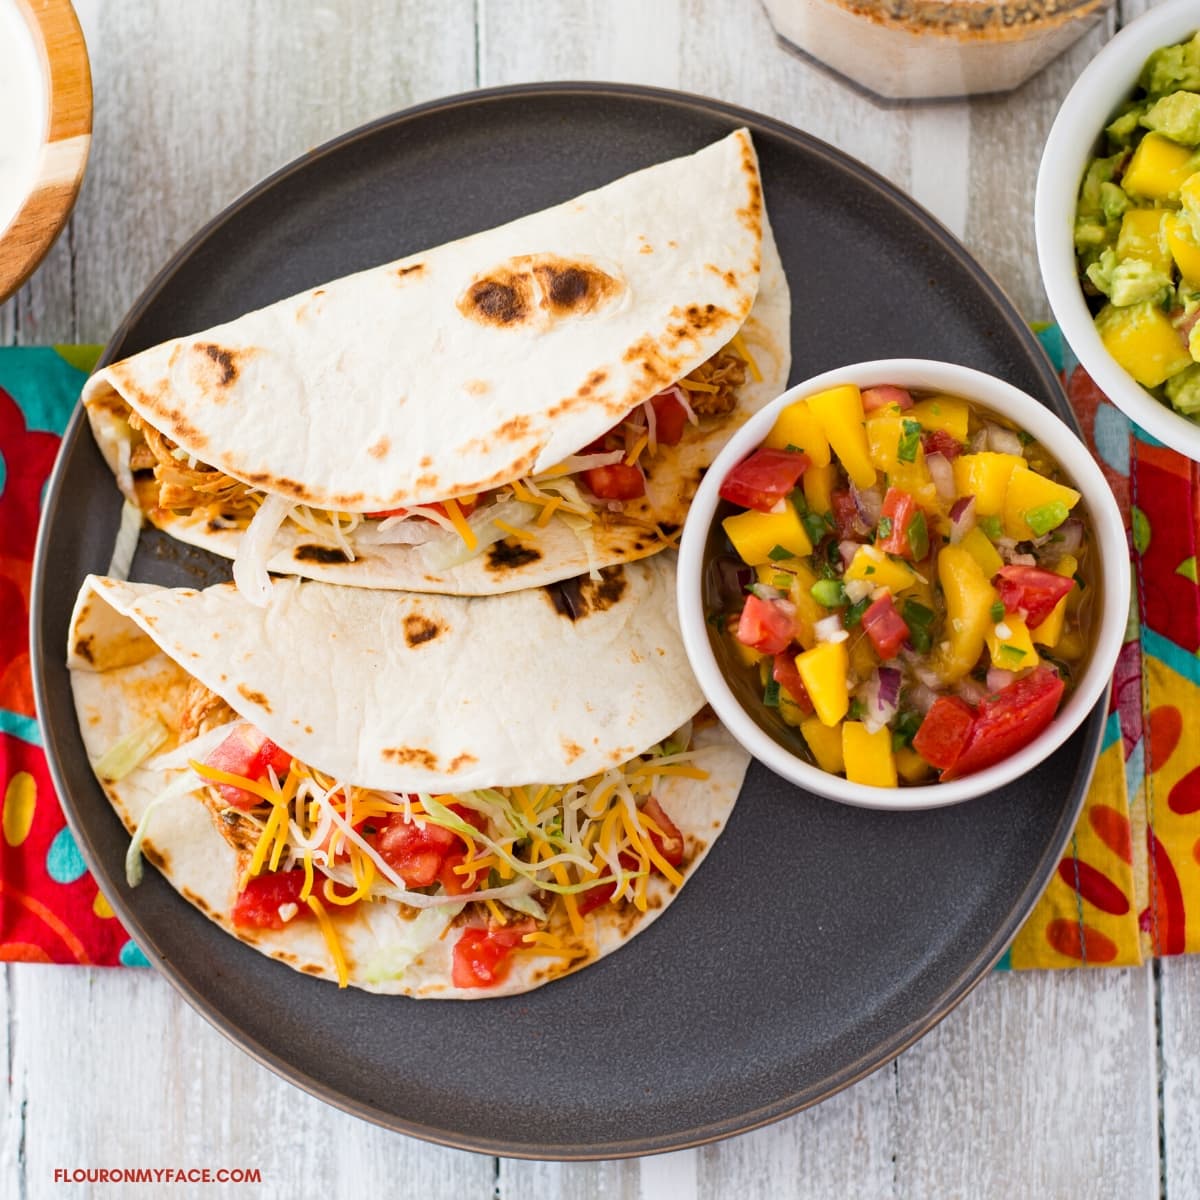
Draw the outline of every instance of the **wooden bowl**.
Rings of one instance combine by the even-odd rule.
[[[71,213],[82,180],[90,146],[92,123],[92,89],[89,62],[84,38],[70,0],[16,0],[17,12],[28,24],[41,60],[47,107],[44,138],[33,184],[12,222],[0,232],[0,302],[13,293],[30,275],[49,250]]]

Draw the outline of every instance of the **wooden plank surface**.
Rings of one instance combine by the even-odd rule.
[[[891,1066],[811,1111],[729,1142],[641,1162],[560,1165],[499,1161],[423,1145],[338,1114],[283,1083],[224,1041],[150,972],[7,967],[0,987],[9,1090],[0,1118],[0,1196],[56,1196],[55,1166],[194,1165],[259,1167],[262,1196],[390,1194],[506,1200],[601,1196],[645,1200],[742,1197],[1107,1196],[1137,1199],[1159,1196],[1159,1007],[1166,1178],[1168,1196],[1200,1196],[1195,1149],[1200,1131],[1200,1083],[1194,1049],[1200,969],[1192,962],[1165,965],[1160,996],[1151,970],[991,978],[935,1031]],[[103,340],[153,273],[195,228],[262,175],[345,128],[416,101],[482,84],[557,78],[632,80],[706,93],[780,117],[840,146],[909,190],[973,248],[1030,316],[1044,313],[1030,238],[1034,173],[1045,133],[1068,84],[1110,31],[1103,27],[1011,98],[884,111],[777,47],[761,7],[746,0],[204,0],[80,1],[96,82],[96,143],[89,175],[70,229],[31,283],[0,311],[0,342]]]

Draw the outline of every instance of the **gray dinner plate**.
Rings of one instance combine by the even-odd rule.
[[[83,575],[107,568],[121,506],[114,482],[78,413],[68,429],[48,494],[35,571],[32,637],[37,694],[51,766],[72,827],[100,886],[149,958],[206,1018],[257,1059],[305,1089],[359,1116],[437,1142],[503,1155],[568,1159],[633,1155],[682,1147],[744,1131],[809,1106],[885,1063],[944,1016],[998,959],[1055,868],[1082,801],[1102,736],[1103,705],[1047,763],[1018,783],[973,802],[935,812],[892,814],[843,807],[802,792],[754,764],[725,834],[666,915],[621,951],[582,972],[521,997],[468,1002],[414,1001],[334,988],[266,959],[212,925],[151,870],[135,892],[123,881],[127,837],[91,774],[76,725],[64,655],[69,612]],[[793,380],[849,362],[896,356],[943,358],[1001,375],[1074,423],[1049,361],[999,288],[944,229],[887,182],[827,145],[774,120],[700,97],[621,85],[563,84],[497,89],[440,101],[367,125],[302,158],[249,192],[188,243],[143,294],[106,349],[106,361],[218,322],[313,285],[537,210],[661,160],[691,152],[744,123],[754,131],[767,201],[792,293]],[[201,585],[229,577],[229,564],[146,531],[132,577],[170,585]]]

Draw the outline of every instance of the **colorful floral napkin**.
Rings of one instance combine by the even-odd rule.
[[[1134,554],[1136,586],[1101,754],[1080,822],[1048,888],[1001,963],[1012,968],[1138,964],[1147,957],[1200,950],[1200,590],[1197,586],[1197,529],[1200,524],[1200,468],[1132,426],[1067,356],[1057,330],[1048,327],[1040,336],[1068,382],[1068,392],[1087,439],[1126,515]],[[38,511],[57,445],[99,347],[0,348],[0,780],[4,784],[0,857],[0,960],[145,966],[145,960],[91,879],[53,792],[34,712],[27,641],[30,579]]]

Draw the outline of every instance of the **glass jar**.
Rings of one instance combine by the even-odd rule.
[[[946,98],[1007,91],[1023,83],[1100,21],[1113,0],[916,0],[763,0],[780,41],[832,70],[858,89],[887,102]]]

